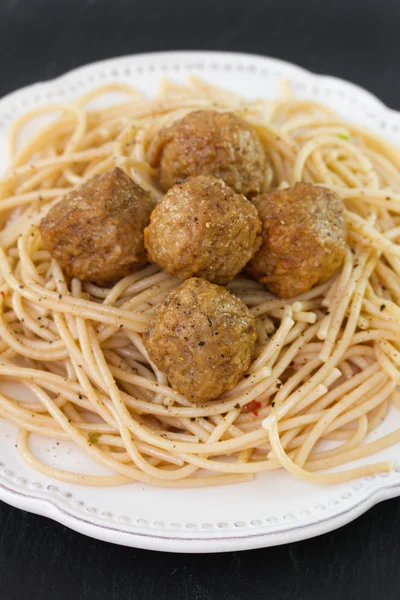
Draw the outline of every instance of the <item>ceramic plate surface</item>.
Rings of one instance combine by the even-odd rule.
[[[83,534],[114,543],[155,550],[183,552],[218,552],[271,546],[308,538],[332,530],[349,522],[379,501],[400,495],[400,468],[389,474],[368,477],[348,483],[327,487],[304,483],[283,472],[272,472],[259,475],[252,483],[197,490],[176,490],[151,488],[140,484],[111,488],[84,487],[50,480],[29,469],[20,459],[15,446],[16,427],[0,419],[0,499],[14,506],[49,517]],[[184,82],[189,74],[195,74],[213,83],[240,93],[249,99],[278,96],[281,78],[288,79],[299,97],[310,98],[326,103],[348,120],[366,126],[400,146],[400,115],[386,107],[374,96],[353,84],[334,78],[312,74],[298,67],[270,58],[240,54],[205,52],[173,52],[140,55],[104,61],[80,68],[50,82],[35,84],[11,94],[0,101],[0,165],[6,165],[6,132],[13,119],[26,111],[45,103],[69,101],[87,90],[110,81],[130,82],[149,96],[155,95],[161,77]],[[33,452],[50,464],[80,472],[107,474],[106,470],[94,463],[72,444],[45,440],[32,435]],[[400,426],[400,415],[392,412],[378,432],[370,435],[371,440]],[[400,445],[381,451],[372,460],[393,459],[396,465],[400,464]],[[8,386],[9,394],[19,394],[22,388]]]

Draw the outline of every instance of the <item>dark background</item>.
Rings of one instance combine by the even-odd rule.
[[[294,62],[312,70],[350,79],[372,91],[393,108],[400,109],[400,0],[223,0],[85,0],[0,0],[0,96],[29,83],[53,77],[79,65],[104,58],[132,53],[176,49],[208,49],[250,52],[274,56]],[[16,510],[0,503],[0,600],[95,600],[204,600],[220,598],[231,600],[332,600],[392,600],[400,598],[400,503],[399,499],[385,502],[342,529],[315,539],[270,549],[219,555],[179,555],[155,553],[110,545],[87,538],[49,520]]]

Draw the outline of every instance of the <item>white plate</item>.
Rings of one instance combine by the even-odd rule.
[[[357,481],[331,487],[316,486],[296,480],[283,472],[261,474],[254,482],[232,486],[195,490],[156,489],[137,484],[114,488],[89,488],[52,481],[32,471],[22,463],[14,446],[16,427],[0,419],[0,498],[11,505],[52,518],[75,530],[96,538],[124,545],[156,550],[183,552],[214,552],[272,546],[315,536],[344,525],[381,500],[400,495],[400,470],[380,476],[371,476]],[[110,81],[130,82],[151,96],[155,93],[161,76],[183,82],[190,72],[251,98],[262,96],[271,97],[278,95],[280,79],[287,77],[300,97],[314,98],[331,106],[345,118],[368,127],[400,145],[400,115],[386,107],[371,94],[352,84],[331,77],[317,76],[280,60],[249,55],[207,52],[173,52],[142,55],[109,60],[78,69],[52,81],[33,85],[11,94],[0,101],[0,165],[6,161],[5,138],[6,130],[15,117],[34,107],[48,102],[69,100],[95,86]],[[69,444],[35,439],[34,450],[51,464],[84,472],[104,473],[102,469]],[[400,426],[400,416],[392,412],[379,433],[385,433]],[[400,446],[395,446],[379,453],[379,459],[388,458],[400,463]]]

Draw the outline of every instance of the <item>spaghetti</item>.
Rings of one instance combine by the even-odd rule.
[[[111,84],[92,91],[72,103],[41,107],[16,120],[10,132],[11,167],[0,182],[0,380],[21,382],[35,400],[18,401],[0,392],[0,415],[18,425],[17,447],[29,465],[48,477],[88,485],[118,485],[136,481],[166,487],[196,487],[246,481],[259,472],[282,468],[305,480],[318,483],[335,483],[393,468],[390,460],[334,472],[324,471],[370,455],[400,440],[400,430],[370,442],[367,435],[384,419],[391,404],[399,408],[400,356],[400,185],[400,152],[379,138],[339,119],[330,109],[314,102],[297,100],[288,94],[276,101],[248,101],[195,79],[185,86],[164,82],[156,99],[149,101],[127,85]],[[333,279],[289,301],[276,299],[259,284],[241,275],[226,286],[246,303],[256,318],[258,339],[257,352],[246,378],[219,399],[202,404],[193,403],[170,388],[165,376],[150,362],[140,336],[148,326],[155,308],[180,281],[150,265],[107,288],[73,279],[70,283],[42,245],[37,225],[58,198],[94,175],[118,166],[158,200],[161,196],[154,171],[146,161],[146,149],[155,132],[193,110],[206,107],[233,111],[247,120],[258,132],[271,166],[265,174],[269,185],[282,188],[298,181],[322,184],[338,192],[345,202],[349,233],[345,262]],[[72,441],[115,474],[107,476],[83,475],[51,467],[38,460],[29,449],[29,435],[34,432],[49,438]],[[37,116],[57,114],[20,148],[17,140],[24,127]],[[125,102],[100,109],[87,106],[109,91],[126,94]],[[326,440],[335,442],[333,447],[320,446]]]

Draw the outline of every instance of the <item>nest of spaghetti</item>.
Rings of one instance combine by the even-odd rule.
[[[287,90],[280,99],[250,102],[196,79],[183,86],[164,81],[157,97],[151,101],[129,86],[109,83],[69,104],[41,107],[17,119],[10,131],[11,165],[0,183],[1,230],[0,235],[0,415],[18,426],[17,447],[28,464],[48,477],[88,485],[119,485],[137,481],[165,487],[197,487],[249,481],[258,472],[281,469],[312,483],[335,483],[394,468],[390,461],[358,461],[400,441],[399,430],[378,437],[374,432],[392,407],[399,409],[400,334],[400,199],[399,152],[377,136],[345,122],[323,105],[294,98]],[[29,444],[30,433],[75,443],[107,470],[105,475],[81,474],[47,465],[36,457]],[[45,114],[53,117],[22,145],[18,141],[26,125]],[[95,102],[107,92],[122,94],[124,101],[98,109]],[[27,391],[16,400],[4,386],[8,381],[21,383]]]

